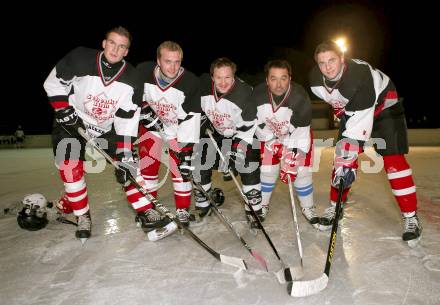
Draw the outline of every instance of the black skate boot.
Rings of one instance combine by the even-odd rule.
[[[257,215],[261,223],[262,222],[263,222],[265,218],[263,214],[263,211],[261,203],[262,199],[261,195],[261,191],[254,189],[253,189],[244,194],[246,195],[248,204],[250,204]],[[251,229],[261,229],[258,223],[254,217],[252,212],[247,204],[245,204],[245,214]]]
[[[203,192],[196,188],[193,189],[194,194],[195,204],[195,209],[197,213],[200,218],[204,218],[206,216],[211,214],[211,207],[209,201],[209,199],[205,196]],[[208,192],[210,191],[209,189]]]
[[[330,230],[333,224],[335,217],[336,213],[335,208],[336,210],[336,203],[332,202],[331,201],[330,207],[326,208],[324,212],[324,214],[319,220],[319,230],[322,231]],[[341,214],[340,212],[340,216],[339,219],[340,221],[343,217],[343,209]],[[341,205],[341,209],[343,208]]]
[[[407,242],[410,247],[412,248],[416,246],[421,238],[422,228],[421,224],[416,213],[417,212],[411,212],[407,213],[402,213],[402,214],[404,221],[404,232],[402,236],[402,239]]]
[[[145,233],[147,233],[153,230],[164,227],[171,222],[171,220],[160,215],[158,211],[157,211],[152,208],[149,209],[145,211],[141,212],[140,212],[136,215],[135,220],[141,227]]]
[[[78,223],[77,229],[75,233],[75,236],[80,239],[81,243],[84,244],[87,239],[90,238],[91,234],[91,227],[92,223],[90,213],[90,211],[88,211],[84,214],[79,216],[77,216],[77,225]]]
[[[313,206],[309,208],[302,208],[302,213],[303,215],[310,224],[314,227],[318,229],[320,224],[319,225],[320,219],[316,213],[316,209],[315,206]]]
[[[191,221],[195,221],[195,216],[189,213],[189,209],[184,208],[182,209],[176,209],[176,218],[179,220],[180,224],[186,227],[189,227]]]

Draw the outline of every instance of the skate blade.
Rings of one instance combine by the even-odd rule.
[[[418,245],[421,238],[421,236],[418,237],[418,238],[407,241],[408,245],[410,248],[414,248],[418,246],[416,245]]]
[[[165,226],[161,228],[156,229],[147,233],[147,236],[150,241],[156,241],[164,238],[170,235],[175,232],[178,228],[176,224],[173,222],[171,222]]]
[[[89,238],[79,238],[80,241],[82,245],[84,245],[88,239]]]

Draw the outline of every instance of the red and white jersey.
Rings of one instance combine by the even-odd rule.
[[[143,96],[142,101],[150,106],[162,122],[164,127],[164,133],[168,140],[175,139],[180,143],[198,143],[200,136],[200,94],[199,79],[192,73],[182,68],[178,75],[172,82],[163,87],[159,84],[158,75],[159,66],[152,62],[146,62],[136,66],[143,85]]]
[[[346,112],[343,118],[346,122],[342,126],[342,137],[363,141],[370,139],[373,126],[374,118],[377,115],[383,110],[398,104],[398,99],[395,87],[389,77],[379,70],[374,68],[366,62],[356,59],[346,60],[343,73],[340,79],[336,81],[329,81],[325,79],[317,66],[313,68],[310,74],[310,84],[312,92],[317,96],[329,104],[335,109],[342,109]]]
[[[114,128],[117,136],[124,136],[137,137],[140,108],[140,87],[135,69],[128,63],[123,61],[119,69],[111,79],[106,79],[103,74],[102,60],[103,52],[82,47],[78,47],[69,53],[57,63],[45,81],[44,86],[51,104],[55,109],[73,106],[86,127],[89,134],[94,137],[98,137]]]
[[[274,102],[273,97],[266,83],[263,83],[254,88],[252,96],[252,103],[257,106],[257,126],[256,135],[260,141],[264,142],[276,139],[287,148],[291,149],[295,148],[300,150],[305,153],[309,151],[311,144],[311,135],[310,131],[311,119],[311,102],[307,93],[302,86],[292,81],[282,100],[277,104]]]
[[[214,83],[208,74],[201,75],[201,107],[213,126],[219,134],[228,137],[234,136],[251,144],[255,132],[256,124],[256,106],[250,103],[250,98],[252,91],[252,87],[236,77],[234,83],[230,90],[221,96],[217,95]]]

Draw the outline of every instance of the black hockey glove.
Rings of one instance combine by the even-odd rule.
[[[194,166],[192,166],[192,157],[193,151],[192,149],[188,149],[175,154],[178,157],[179,161],[178,167],[182,178],[184,182],[190,181],[192,178],[192,171],[194,170]]]
[[[78,115],[73,106],[70,106],[63,108],[55,112],[55,118],[56,122],[62,126],[71,136],[75,136],[75,137],[79,136],[78,132],[78,128],[81,128],[85,130],[85,128],[82,120]]]
[[[232,165],[230,161],[230,167],[235,168],[237,168],[237,164],[238,165],[242,167],[245,165],[246,159],[246,153],[248,148],[247,146],[249,145],[243,145],[240,143],[245,141],[240,141],[234,140],[232,143],[231,151],[226,154],[230,156],[229,157],[233,164]]]
[[[200,137],[205,137],[203,136],[208,135],[208,130],[213,134],[215,130],[215,129],[208,117],[203,111],[201,114],[200,133]]]
[[[141,124],[151,132],[161,132],[163,129],[163,124],[162,122],[151,107],[147,104],[143,103],[141,110],[140,121]]]
[[[117,163],[119,168],[116,168],[115,171],[116,180],[121,184],[124,186],[128,185],[130,181],[130,177],[135,178],[136,178],[137,174],[137,169],[139,168],[138,163],[138,159],[134,156],[128,152],[127,156],[122,153],[117,155]]]
[[[357,158],[348,157],[336,156],[334,162],[334,175],[332,183],[333,186],[336,187],[340,184],[341,178],[343,179],[344,189],[351,187],[352,183],[355,181],[356,177],[357,168],[358,168]]]

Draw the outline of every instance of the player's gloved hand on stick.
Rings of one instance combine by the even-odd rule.
[[[85,128],[82,119],[79,117],[76,111],[73,107],[74,106],[69,106],[55,111],[55,118],[56,122],[62,126],[70,135],[75,136],[79,136],[78,132],[78,128],[86,129]]]
[[[143,103],[142,105],[140,119],[140,123],[151,132],[159,132],[163,130],[163,124],[162,122],[151,107],[146,103]]]
[[[290,177],[290,182],[294,182],[296,178],[298,172],[298,168],[300,164],[300,155],[296,153],[293,151],[289,151],[284,154],[282,161],[280,172],[279,176],[282,181],[287,184],[289,182],[288,177]]]
[[[138,166],[138,159],[132,154],[129,153],[125,155],[124,153],[119,153],[116,158],[117,160],[118,168],[115,169],[115,173],[116,179],[119,183],[125,186],[127,186],[128,185],[130,181],[130,177],[135,178],[136,178],[137,174]]]

